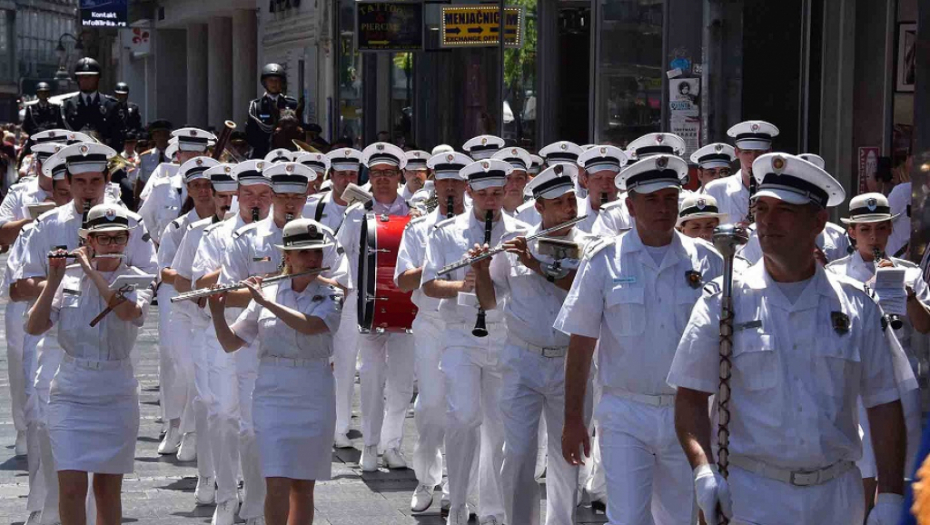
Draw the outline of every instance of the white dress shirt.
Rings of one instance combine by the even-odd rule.
[[[748,219],[750,191],[743,183],[741,170],[738,170],[735,174],[709,182],[705,187],[705,193],[715,198],[718,204],[719,213],[728,213],[727,224],[733,224]]]
[[[427,215],[411,220],[404,232],[399,246],[394,275],[394,283],[398,284],[399,276],[405,272],[423,267],[425,263],[426,247],[431,231],[435,229],[437,223],[447,220],[438,207]],[[417,312],[434,315],[438,312],[440,300],[435,298],[428,297],[422,290],[422,286],[413,291],[411,298],[412,302],[419,308]]]
[[[591,228],[591,233],[599,236],[608,237],[613,237],[622,233],[632,228],[633,224],[633,220],[626,205],[627,193],[620,193],[617,200],[602,206]]]
[[[344,220],[347,206],[340,205],[333,200],[333,192],[329,191],[308,201],[303,210],[303,217],[315,220],[328,227],[334,232],[338,232]]]
[[[13,221],[17,221],[31,217],[28,208],[29,205],[37,204],[44,201],[51,196],[39,187],[39,179],[36,177],[31,177],[20,184],[12,185],[0,205],[0,226]]]
[[[164,177],[151,177],[151,191],[139,208],[138,212],[153,238],[157,243],[161,244],[161,236],[165,229],[171,221],[178,218],[181,208],[187,197],[187,190],[179,174],[174,169],[174,174]]]

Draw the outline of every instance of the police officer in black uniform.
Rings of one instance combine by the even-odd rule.
[[[51,93],[49,84],[45,82],[39,82],[36,86],[36,94],[38,101],[32,104],[26,106],[23,124],[23,128],[26,133],[31,136],[37,133],[53,129],[60,129],[64,127],[60,105],[49,101],[49,97]]]
[[[112,108],[108,120],[111,130],[111,142],[109,145],[118,152],[123,150],[124,142],[129,132],[138,133],[142,131],[141,115],[137,104],[128,101],[129,91],[129,87],[127,83],[123,82],[117,82],[114,92],[117,103]]]
[[[62,108],[63,117],[67,128],[73,131],[95,132],[99,135],[102,142],[109,144],[111,140],[112,134],[109,118],[117,101],[113,98],[98,92],[101,68],[97,61],[88,57],[79,60],[76,65],[74,74],[80,90],[78,94],[64,101]]]
[[[286,84],[286,75],[283,67],[275,63],[269,63],[263,67],[261,77],[262,84],[266,90],[262,97],[252,100],[249,107],[249,117],[246,129],[247,140],[252,148],[251,159],[261,159],[269,152],[271,137],[279,118],[281,111],[285,109],[297,110],[299,101],[283,94]]]

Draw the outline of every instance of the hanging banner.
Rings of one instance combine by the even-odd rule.
[[[499,35],[500,27],[500,10],[498,6],[492,5],[451,5],[442,7],[441,47],[475,47],[498,46],[500,41]],[[523,44],[525,11],[524,7],[504,7],[504,18],[505,48],[521,48]]]
[[[356,2],[357,16],[357,43],[359,51],[379,51],[402,52],[419,51],[423,49],[423,4],[411,2],[361,2]]]
[[[81,0],[80,5],[82,26],[86,27],[107,28],[126,28],[128,20],[128,0]]]

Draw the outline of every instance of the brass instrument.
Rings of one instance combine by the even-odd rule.
[[[464,268],[484,259],[489,258],[498,253],[505,251],[503,243],[475,257],[467,257],[457,262],[448,265],[440,269],[437,275],[441,277],[461,268]],[[550,228],[540,231],[535,234],[527,236],[525,240],[530,241],[548,235],[552,233],[572,226],[586,219],[586,215],[570,220]]]
[[[226,119],[224,126],[217,139],[212,156],[213,159],[220,160],[225,151],[232,133],[235,130],[236,126],[235,122]]]
[[[890,258],[885,257],[885,254],[877,247],[873,247],[873,263],[874,263],[876,272],[878,271],[880,260],[887,259],[892,264],[892,268],[896,266]],[[901,329],[903,326],[903,321],[898,314],[885,314],[885,319],[891,326],[895,330]]]
[[[210,296],[246,288],[245,282],[238,282],[240,283],[208,288],[203,288],[180,294],[170,299],[172,303],[187,300],[198,300],[202,298]],[[263,285],[305,276],[318,275],[330,269],[328,266],[291,274],[280,274],[263,279],[262,284]]]
[[[718,391],[716,397],[718,413],[718,447],[717,460],[719,473],[726,479],[728,475],[729,455],[729,432],[731,392],[730,385],[732,361],[731,363],[733,336],[733,262],[738,247],[748,242],[748,235],[745,229],[732,225],[724,225],[716,228],[713,235],[713,244],[724,258],[723,284],[721,302],[721,315],[719,325],[719,350],[720,358]],[[727,523],[726,519],[721,515],[722,523]]]
[[[314,147],[304,141],[299,140],[297,139],[293,139],[292,142],[296,148],[300,151],[305,152],[316,153],[320,153],[320,151]]]
[[[486,313],[484,309],[479,306],[475,326],[471,334],[476,337],[485,337],[489,334],[486,325]],[[491,241],[493,225],[494,214],[492,210],[486,211],[485,226],[484,245],[488,245]]]

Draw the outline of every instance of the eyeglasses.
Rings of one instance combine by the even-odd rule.
[[[108,246],[112,244],[119,245],[127,245],[129,238],[129,234],[106,235],[98,234],[92,236],[100,246]]]
[[[372,171],[369,171],[369,178],[371,179],[378,178],[382,178],[395,177],[399,175],[399,171],[395,170],[376,170]]]

